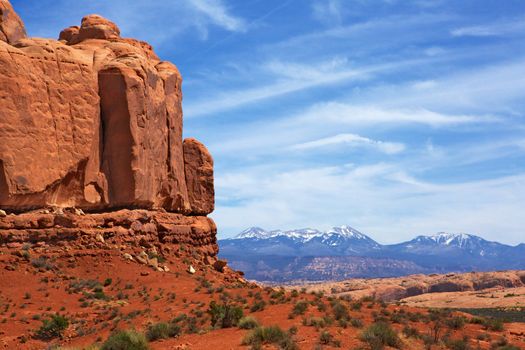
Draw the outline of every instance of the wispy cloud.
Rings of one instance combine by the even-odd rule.
[[[340,0],[316,0],[312,5],[313,15],[315,19],[327,25],[332,26],[338,26],[342,24],[343,18],[343,6]]]
[[[246,31],[246,22],[241,18],[232,15],[228,10],[224,3],[220,0],[189,0],[192,6],[196,8],[200,12],[204,14],[209,18],[211,22],[227,30],[232,31]]]
[[[314,88],[370,79],[381,73],[398,70],[404,68],[424,64],[430,62],[432,58],[397,61],[374,65],[357,66],[340,57],[324,62],[313,62],[309,64],[285,62],[274,60],[261,65],[269,76],[270,82],[253,87],[219,93],[215,96],[185,104],[185,112],[188,117],[207,115],[236,108],[269,99]],[[264,72],[259,71],[253,73],[264,76]]]
[[[333,123],[360,126],[366,125],[389,124],[403,125],[404,124],[422,124],[436,127],[440,126],[486,122],[495,122],[498,118],[487,116],[446,114],[432,111],[422,108],[409,108],[401,109],[376,107],[372,105],[366,105],[360,106],[346,103],[334,102],[328,102],[315,105],[303,113],[299,118],[306,121],[318,120],[327,123]]]
[[[303,150],[309,150],[313,149],[337,146],[350,147],[368,147],[376,149],[387,154],[395,154],[401,152],[405,149],[405,145],[401,143],[379,141],[370,139],[359,135],[346,133],[320,139],[299,144],[292,146],[292,149]]]
[[[247,25],[244,19],[233,14],[225,0],[199,0],[165,1],[133,0],[135,1],[115,0],[110,1],[98,0],[87,2],[81,6],[71,6],[67,0],[57,0],[50,4],[44,0],[36,4],[39,8],[23,4],[16,7],[23,9],[27,7],[32,10],[24,18],[30,17],[37,13],[39,20],[44,22],[35,27],[29,21],[29,29],[30,35],[49,37],[56,37],[60,29],[78,23],[83,16],[89,13],[98,13],[117,23],[121,29],[124,36],[135,37],[147,41],[152,44],[159,45],[169,40],[178,39],[183,35],[198,34],[198,38],[202,40],[208,39],[210,28],[216,28],[231,32],[243,32],[247,30]],[[60,12],[60,16],[55,15]]]
[[[525,18],[521,18],[517,19],[507,20],[499,22],[472,26],[462,27],[451,30],[451,35],[455,37],[470,36],[479,37],[498,36],[502,36],[517,33],[522,33],[525,28]]]

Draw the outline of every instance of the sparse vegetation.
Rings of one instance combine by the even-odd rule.
[[[149,341],[153,341],[161,339],[165,339],[172,338],[178,336],[181,332],[181,328],[177,324],[171,323],[166,323],[163,322],[159,323],[153,324],[148,327],[146,333],[146,337]]]
[[[147,340],[144,334],[138,332],[134,330],[125,330],[113,334],[102,344],[101,350],[149,350],[150,348]]]
[[[241,308],[237,306],[229,304],[217,304],[214,300],[210,304],[208,312],[211,316],[211,322],[213,327],[220,328],[227,328],[232,327],[237,325],[239,321],[243,316],[243,312]]]
[[[299,349],[291,337],[291,334],[282,330],[279,326],[270,326],[268,327],[258,327],[251,331],[244,339],[242,343],[244,345],[251,345],[253,349],[260,349],[263,344],[273,344],[278,345],[280,349],[285,350],[294,350]]]
[[[250,316],[246,316],[248,317],[244,317],[239,320],[238,327],[242,329],[253,329],[259,326],[259,322],[254,318]]]
[[[56,314],[51,316],[51,317],[42,321],[43,323],[41,327],[37,331],[35,335],[36,338],[44,340],[49,340],[55,338],[61,338],[64,331],[69,325],[69,320],[64,316]]]
[[[399,337],[396,332],[392,329],[388,323],[384,322],[376,322],[370,326],[361,334],[360,339],[364,342],[368,344],[372,350],[379,350],[384,348],[384,346],[389,346],[395,348],[400,348],[401,344]]]

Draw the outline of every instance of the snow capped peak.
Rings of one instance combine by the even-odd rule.
[[[235,238],[239,239],[246,238],[265,238],[268,234],[268,232],[263,229],[259,227],[251,227],[247,229],[246,229],[237,235]]]
[[[252,227],[245,230],[233,238],[236,239],[267,239],[281,237],[288,238],[303,243],[311,241],[315,239],[319,239],[324,243],[329,242],[330,245],[339,245],[342,241],[355,240],[368,244],[372,243],[377,246],[377,243],[362,233],[347,225],[334,227],[330,230],[324,232],[316,229],[308,228],[284,231],[280,230],[266,231],[264,229],[257,227]]]
[[[325,233],[330,234],[334,234],[334,233],[348,238],[365,239],[369,239],[369,237],[365,235],[353,228],[347,225],[342,225],[344,226],[334,227],[330,230]]]
[[[419,236],[414,240],[418,242],[429,241],[436,243],[434,244],[449,246],[456,246],[462,248],[472,244],[477,243],[483,240],[479,237],[470,234],[460,233],[452,233],[440,232],[434,235],[426,236]]]

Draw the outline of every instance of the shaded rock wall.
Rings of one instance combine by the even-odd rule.
[[[97,15],[84,16],[80,25],[67,28],[60,33],[59,40],[26,38],[24,26],[7,0],[0,0],[0,199],[0,208],[13,211],[22,211],[51,206],[81,208],[87,210],[102,210],[124,208],[164,209],[170,212],[198,215],[207,215],[214,209],[213,175],[213,160],[204,146],[196,140],[187,140],[183,147],[182,130],[182,77],[175,66],[158,58],[149,44],[133,39],[121,38],[119,29],[115,24]]]

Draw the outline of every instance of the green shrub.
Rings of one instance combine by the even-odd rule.
[[[208,312],[211,316],[211,322],[213,327],[224,328],[229,328],[237,325],[239,321],[243,316],[243,312],[240,307],[228,304],[218,304],[214,301],[212,301],[209,308]]]
[[[146,338],[150,341],[154,341],[160,339],[165,339],[172,338],[178,336],[181,332],[181,328],[177,324],[171,323],[166,323],[160,322],[162,323],[153,324],[148,327],[146,334]]]
[[[339,302],[338,302],[334,304],[332,308],[333,310],[334,316],[336,320],[342,320],[342,319],[346,320],[350,319],[349,311],[347,307],[341,303]]]
[[[264,300],[257,300],[259,301],[255,301],[253,305],[250,307],[250,311],[253,312],[261,311],[265,309],[266,303]]]
[[[390,325],[384,322],[376,322],[370,326],[361,334],[360,339],[365,342],[368,343],[372,350],[376,350],[383,349],[385,345],[396,348],[400,348],[401,342],[396,332],[390,326]]]
[[[329,345],[333,340],[333,335],[328,332],[329,331],[323,330],[325,331],[322,331],[319,338],[319,342],[322,344]]]
[[[299,315],[303,315],[306,311],[308,307],[308,303],[305,301],[298,301],[294,306],[292,310],[291,315],[295,316]]]
[[[150,348],[148,342],[146,338],[143,334],[138,332],[134,330],[128,330],[122,331],[112,334],[104,343],[101,348],[101,350],[149,350]]]
[[[246,316],[248,317],[244,317],[239,320],[238,327],[242,329],[253,329],[259,326],[259,325],[258,321],[254,318],[250,316]]]
[[[456,316],[446,320],[445,323],[449,328],[456,330],[458,330],[463,328],[466,322],[466,318],[461,316]]]
[[[298,349],[290,334],[284,331],[278,326],[271,326],[267,327],[258,327],[252,330],[244,339],[242,343],[244,345],[251,345],[253,349],[260,349],[262,344],[274,344],[278,345],[280,349],[287,350],[294,350]]]
[[[355,311],[360,311],[362,307],[363,303],[361,301],[357,301],[351,304],[351,309]]]
[[[468,343],[468,339],[464,338],[465,339],[452,340],[448,340],[446,343],[447,348],[451,349],[452,350],[469,350],[470,348],[469,344]]]
[[[363,321],[360,319],[356,318],[352,318],[350,321],[351,326],[355,328],[362,328],[363,326]]]
[[[64,330],[69,326],[69,322],[67,318],[63,316],[56,314],[58,315],[52,315],[51,318],[41,321],[44,323],[41,327],[36,333],[36,338],[44,340],[47,340],[59,337],[61,337]]]
[[[403,334],[405,334],[405,336],[409,338],[411,337],[415,338],[419,337],[419,332],[416,328],[408,326],[405,326],[403,329]]]
[[[326,322],[324,318],[320,317],[309,317],[303,319],[303,325],[308,326],[314,327],[317,329],[326,327]]]
[[[503,321],[499,319],[491,318],[484,320],[484,325],[486,328],[487,329],[493,331],[503,331],[504,329]]]

